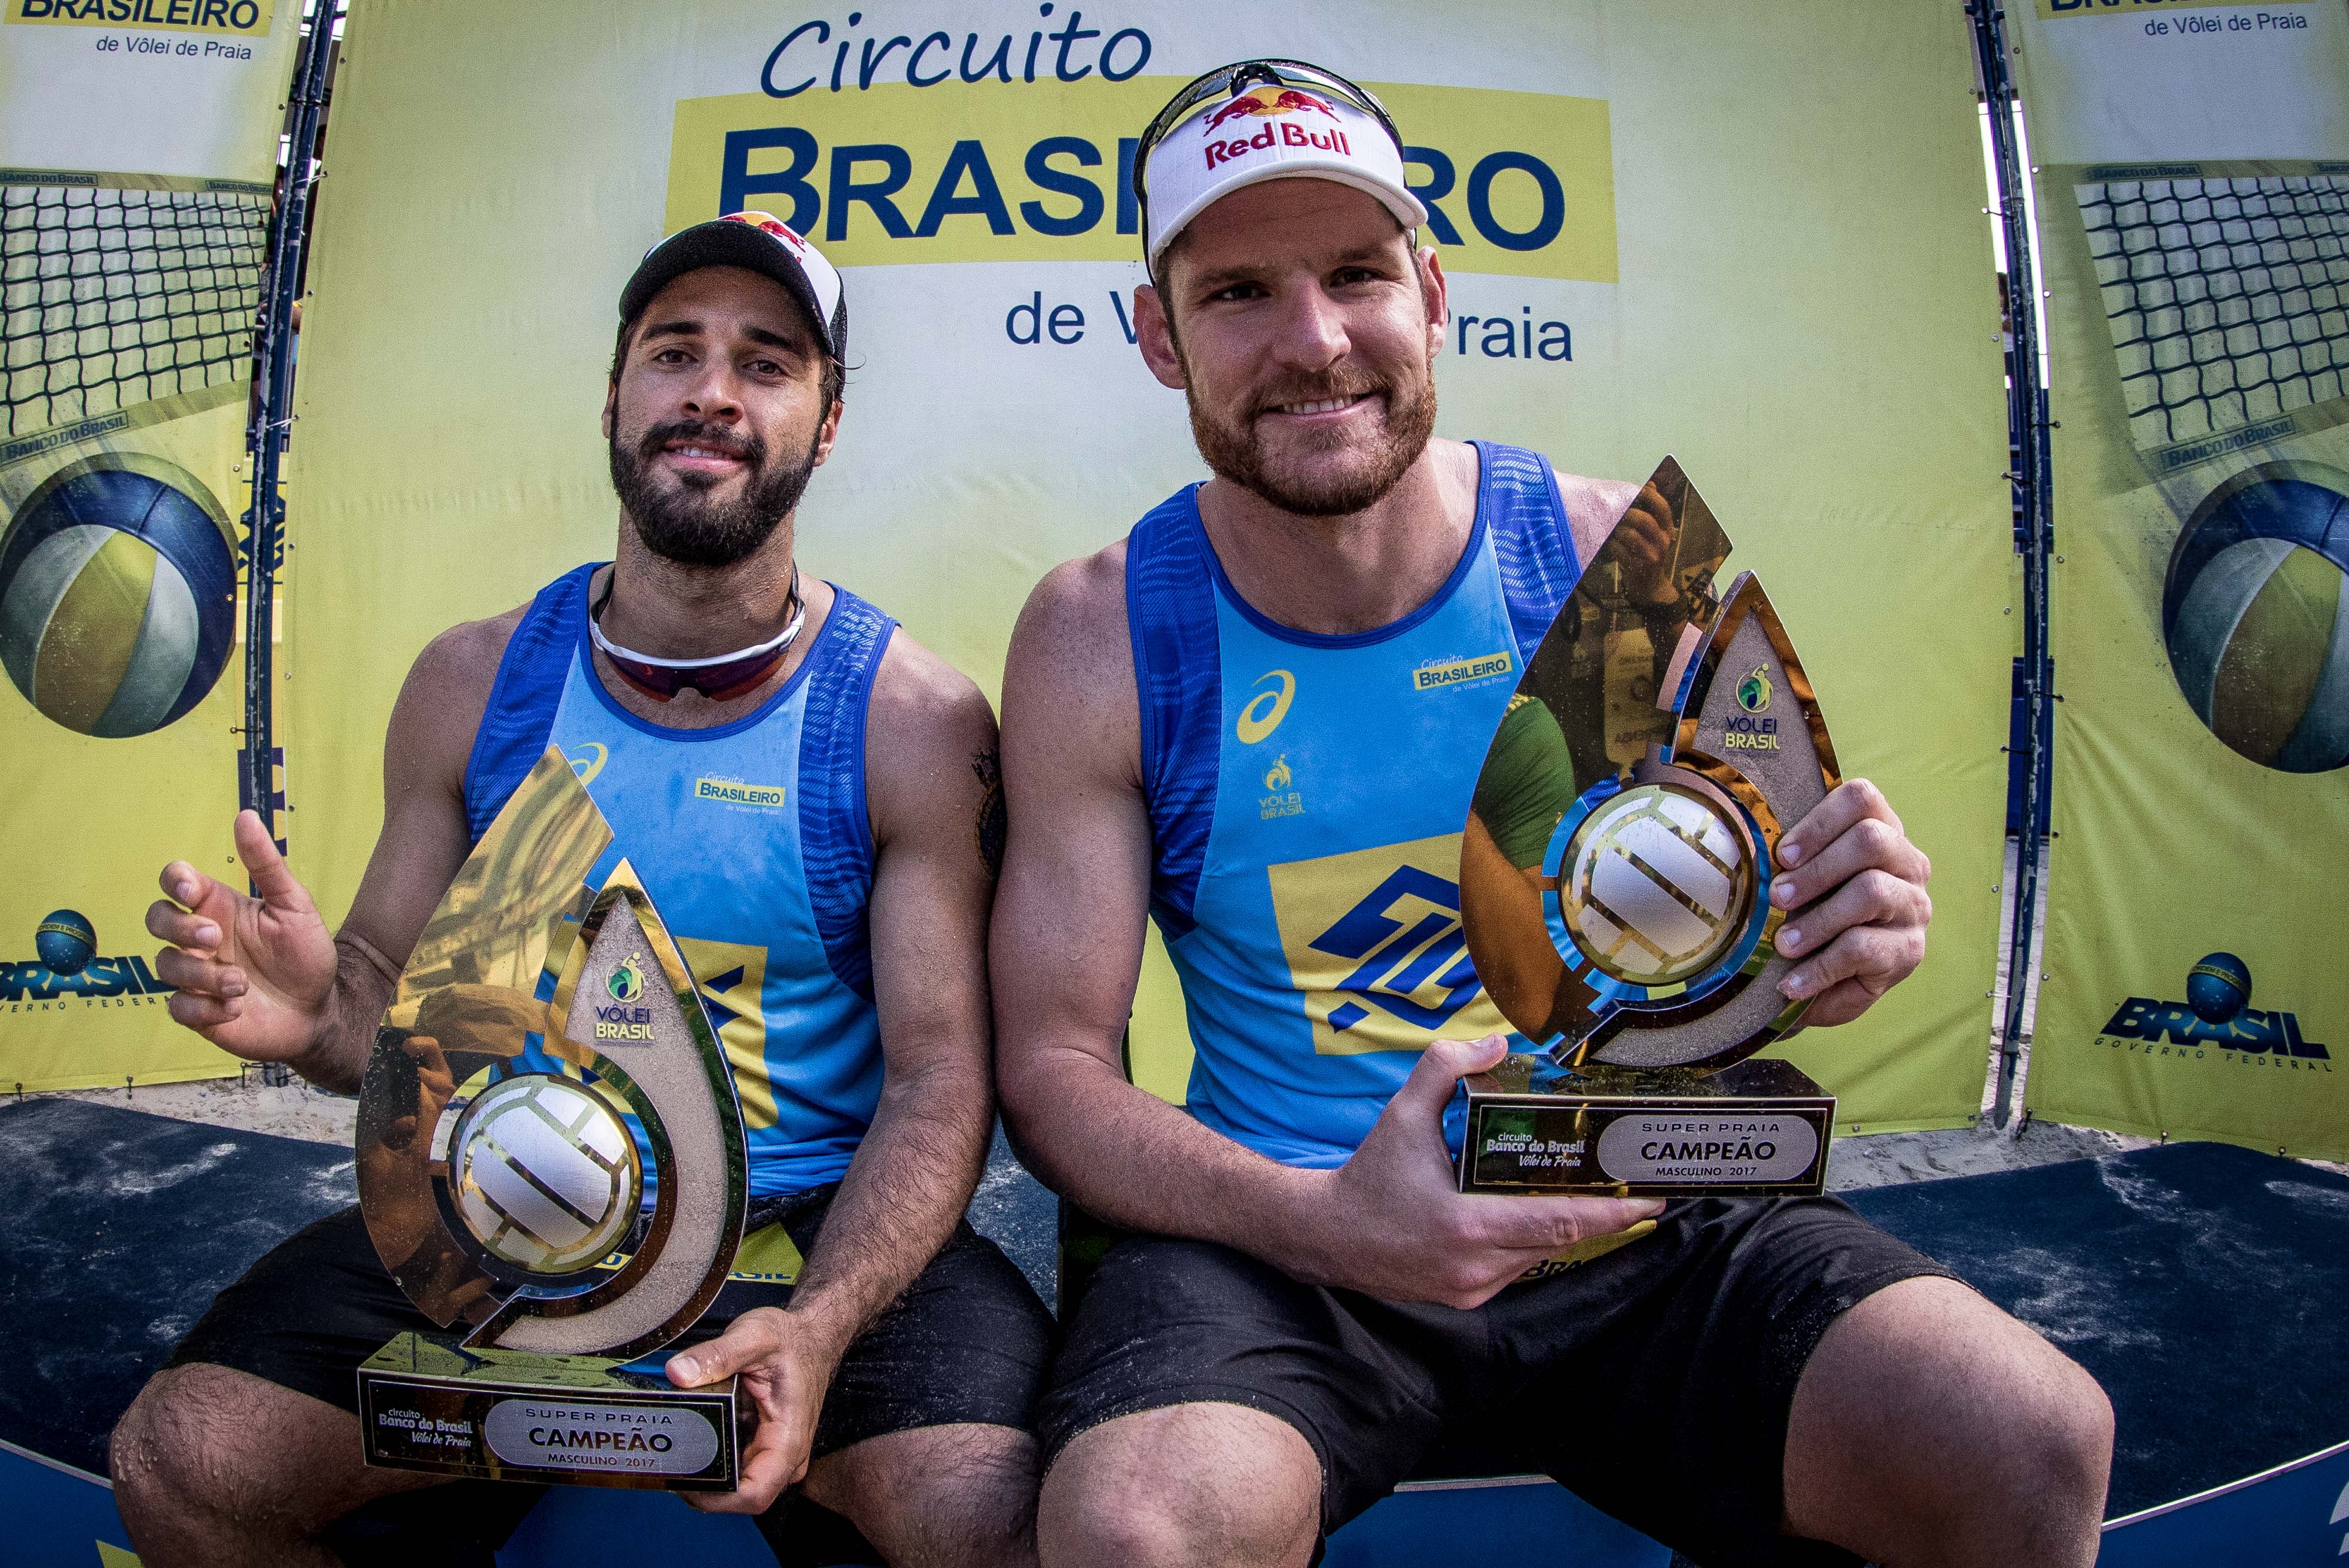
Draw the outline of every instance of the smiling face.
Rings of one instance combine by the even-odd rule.
[[[648,302],[623,348],[604,410],[613,484],[642,542],[655,554],[687,566],[727,566],[754,553],[795,506],[813,468],[826,459],[840,408],[828,393],[825,353],[809,318],[779,284],[759,274],[735,267],[708,267],[680,275]]]
[[[1409,237],[1377,199],[1349,186],[1319,179],[1287,179],[1250,185],[1224,197],[1189,223],[1160,265],[1160,291],[1143,348],[1162,381],[1185,389],[1200,452],[1216,474],[1296,514],[1330,517],[1361,511],[1390,491],[1426,448],[1436,409],[1431,365],[1446,319],[1444,278],[1432,255],[1415,255]]]

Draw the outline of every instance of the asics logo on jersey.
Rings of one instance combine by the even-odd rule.
[[[1309,944],[1318,951],[1359,962],[1337,985],[1351,998],[1329,1013],[1329,1026],[1340,1034],[1369,1018],[1372,1007],[1425,1031],[1439,1030],[1480,992],[1480,983],[1465,950],[1457,884],[1415,867],[1399,866],[1367,896]]]
[[[603,743],[590,742],[584,744],[576,752],[566,754],[565,759],[582,784],[591,783],[604,767],[608,758],[608,750]]]
[[[1269,737],[1285,718],[1296,693],[1297,684],[1294,675],[1286,669],[1271,670],[1254,682],[1258,689],[1239,712],[1235,732],[1241,743],[1253,745]]]

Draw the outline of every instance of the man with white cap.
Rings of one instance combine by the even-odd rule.
[[[1045,1365],[1050,1322],[1017,1270],[963,1220],[991,1133],[983,935],[1001,834],[992,714],[977,689],[856,595],[797,572],[795,508],[841,421],[848,317],[839,275],[807,241],[765,213],[740,213],[684,229],[648,252],[625,288],[603,422],[622,514],[615,562],[573,568],[521,607],[436,638],[409,673],[388,725],[383,836],[339,936],[331,937],[252,812],[234,829],[257,898],[173,861],[150,918],[175,1019],[243,1058],[284,1062],[326,1089],[356,1091],[402,963],[468,854],[549,745],[561,748],[615,834],[598,875],[625,855],[653,895],[719,1017],[747,1126],[750,1210],[737,1273],[667,1372],[681,1386],[740,1376],[759,1415],[736,1490],[700,1505],[755,1514],[785,1561],[842,1561],[823,1550],[854,1539],[817,1509],[772,1507],[786,1490],[848,1518],[891,1563],[1030,1563],[1034,1447],[1026,1428]],[[224,1292],[123,1418],[111,1450],[118,1503],[145,1563],[331,1563],[333,1549],[411,1558],[417,1547],[357,1544],[401,1516],[473,1544],[481,1563],[538,1492],[521,1486],[439,1478],[362,1466],[354,1368],[396,1334],[431,1326],[390,1279],[353,1209],[299,1232]]]
[[[1627,569],[1653,556],[1666,503],[1654,490],[1559,475],[1536,452],[1433,439],[1432,359],[1445,337],[1446,289],[1390,119],[1368,91],[1299,61],[1251,61],[1211,73],[1179,92],[1143,137],[1135,167],[1154,285],[1136,296],[1138,346],[1160,382],[1185,392],[1195,440],[1215,477],[1160,504],[1118,545],[1056,569],[1032,595],[1013,639],[1002,701],[1010,835],[991,940],[1003,1111],[1030,1168],[1119,1234],[1098,1259],[1039,1413],[1043,1563],[1304,1564],[1323,1537],[1414,1473],[1551,1473],[1595,1504],[1702,1562],[2088,1563],[2110,1456],[2110,1412],[2092,1379],[2034,1334],[1834,1199],[1660,1204],[1611,1199],[1464,1197],[1455,1191],[1444,1114],[1460,1077],[1495,1064],[1506,1030],[1459,949],[1461,830],[1511,682],[1417,683],[1413,670],[1504,650],[1522,666],[1609,530]],[[1878,791],[1851,780],[1785,835],[1777,901],[1806,911],[1778,940],[1814,1023],[1853,1019],[1922,958],[1929,867]],[[1120,1066],[1148,909],[1182,978],[1195,1058],[1185,1109],[1132,1086]]]

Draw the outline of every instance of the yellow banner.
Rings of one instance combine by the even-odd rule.
[[[264,37],[271,30],[276,0],[8,0],[0,21],[113,28],[237,35],[249,38]],[[250,57],[250,53],[228,57],[221,45],[206,48],[185,48],[176,52],[227,57]]]
[[[17,857],[0,896],[0,1092],[161,1082],[235,1073],[236,1063],[170,1021],[143,919],[164,861],[181,857],[242,887],[227,831],[236,809],[234,732],[242,724],[242,626],[233,521],[246,483],[241,451],[248,382],[225,383],[202,409],[46,445],[0,466],[0,506],[10,521],[0,539],[0,654],[9,680],[0,694],[0,793],[16,805]]]
[[[1139,246],[1140,210],[1131,184],[1138,133],[1174,86],[1166,78],[1089,77],[1040,92],[1008,92],[993,76],[976,81],[882,82],[833,94],[818,88],[779,99],[763,92],[679,100],[675,106],[665,223],[670,229],[735,210],[767,210],[818,242],[836,265],[1130,259]],[[1433,144],[1408,146],[1406,173],[1429,208],[1428,236],[1454,270],[1608,282],[1617,279],[1611,152],[1605,101],[1556,95],[1383,83],[1371,84],[1405,126],[1426,127]]]
[[[2173,23],[2163,32],[2183,37],[2223,32],[2290,32],[2308,28],[2308,17],[2285,8],[2318,4],[2320,0],[2038,0],[2038,16],[2044,20],[2089,16],[2144,16],[2158,12],[2170,15],[2200,11],[2255,8],[2268,16],[2250,18],[2199,18]]]
[[[1316,57],[1371,85],[1395,114],[1451,286],[1453,317],[1436,369],[1443,433],[1535,446],[1569,472],[1638,479],[1677,452],[1780,605],[1822,694],[1848,773],[1878,779],[1938,867],[1927,965],[1858,1025],[1803,1038],[1796,1054],[1865,1127],[1963,1123],[1980,1103],[1995,957],[2010,619],[2002,386],[1964,13],[1943,0],[1722,5],[1502,5],[1444,16],[1398,0],[1266,11],[1237,0],[1038,14],[1032,0],[808,16],[744,0],[486,7],[456,0],[358,0],[352,12],[302,369],[290,637],[300,869],[332,915],[347,906],[377,831],[385,715],[416,650],[451,622],[504,612],[574,562],[611,554],[616,515],[598,421],[622,282],[661,234],[740,203],[802,225],[843,269],[853,327],[845,420],[798,514],[803,565],[875,600],[993,694],[1019,607],[1054,563],[1102,546],[1201,468],[1180,400],[1149,376],[1131,337],[1142,247],[1121,174],[1127,148],[1176,86],[1239,52]],[[1135,1005],[1134,1074],[1179,1100],[1190,1048],[1170,969],[1154,955]],[[1423,680],[1476,679],[1491,648],[1464,647]],[[1822,156],[1821,125],[1871,127]]]
[[[300,9],[254,0],[8,0],[0,16],[0,248],[5,248],[7,356],[0,393],[0,794],[8,803],[15,856],[0,897],[0,1092],[141,1084],[234,1073],[235,1062],[171,1022],[144,919],[165,862],[181,857],[242,886],[230,845],[243,707],[241,521],[251,495],[244,450],[258,319],[274,207],[270,182]]]
[[[2330,263],[2349,238],[2349,10],[2303,7],[2307,31],[2226,30],[2182,58],[2136,29],[2035,29],[2024,34],[2025,103],[2039,151],[2038,207],[2050,295],[2056,547],[2051,623],[2058,689],[2049,924],[2025,1101],[2037,1115],[2151,1137],[2214,1138],[2330,1159],[2349,1158],[2349,1007],[2336,909],[2349,834],[2349,326]],[[2252,133],[2233,106],[2256,99],[2276,106]],[[2173,74],[2148,83],[2147,59]]]

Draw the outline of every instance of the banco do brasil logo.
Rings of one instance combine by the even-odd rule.
[[[32,959],[0,961],[0,1014],[60,1011],[75,1005],[94,1006],[152,1005],[175,989],[156,979],[140,955],[99,956],[98,936],[90,919],[72,909],[57,909],[42,919],[34,929]]]
[[[2216,950],[2191,966],[2185,980],[2186,1001],[2179,1002],[2137,997],[2126,999],[2102,1030],[2099,1036],[2116,1046],[2154,1054],[2205,1059],[2215,1050],[2225,1062],[2331,1072],[2328,1047],[2304,1036],[2298,1015],[2289,1011],[2264,1011],[2249,1006],[2253,982],[2246,962],[2232,953]]]
[[[1373,1007],[1422,1030],[1439,1031],[1483,989],[1466,952],[1457,884],[1407,864],[1398,868],[1310,944],[1317,950],[1357,963],[1337,986],[1352,996],[1328,1015],[1330,1030],[1342,1033],[1368,1017]]]

